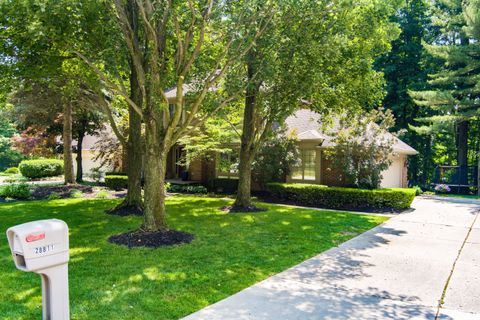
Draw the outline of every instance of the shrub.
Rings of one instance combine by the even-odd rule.
[[[19,168],[20,173],[25,177],[32,179],[47,177],[57,176],[63,174],[64,167],[63,166],[63,161],[54,159],[42,159],[38,160],[25,160],[20,163]]]
[[[9,174],[17,174],[19,173],[19,169],[16,167],[11,167],[9,168],[4,171],[4,173]]]
[[[56,200],[61,198],[60,194],[57,192],[52,192],[52,194],[51,192],[47,198],[47,200]]]
[[[447,185],[444,184],[440,184],[435,186],[435,191],[439,193],[447,193],[451,191],[450,187]]]
[[[165,186],[168,192],[177,193],[181,193],[200,194],[204,194],[208,192],[207,188],[201,185],[185,185],[173,184],[169,184]]]
[[[394,124],[394,118],[392,112],[388,110],[384,112],[382,108],[378,110],[373,110],[368,113],[354,116],[347,114],[340,118],[339,124],[335,127],[334,131],[329,133],[333,138],[332,140],[333,146],[324,152],[326,156],[331,162],[331,168],[337,173],[337,180],[341,186],[345,186],[359,188],[374,189],[379,188],[382,178],[382,172],[390,167],[392,162],[390,158],[395,142],[395,137],[387,132]]]
[[[128,187],[128,176],[122,175],[107,175],[109,176],[105,176],[105,185],[110,189],[118,191],[123,189],[127,189]]]
[[[400,210],[409,208],[415,196],[416,189],[375,189],[373,190],[337,187],[330,187],[319,185],[303,184],[269,183],[267,187],[270,193],[277,198],[284,200],[292,201],[300,205],[315,206],[330,208],[357,209],[395,209]]]
[[[254,160],[252,166],[252,180],[258,184],[264,190],[267,182],[285,182],[287,176],[291,174],[291,169],[299,165],[300,163],[300,156],[297,141],[291,137],[287,136],[285,130],[279,130],[263,143]]]
[[[416,193],[417,196],[421,195],[423,192],[422,188],[419,186],[413,186],[413,189],[415,189]]]
[[[5,198],[11,198],[21,200],[25,200],[30,198],[32,193],[32,191],[31,186],[25,183],[21,183],[19,184],[13,184],[7,185],[1,188],[0,191],[0,195]]]
[[[109,197],[109,195],[108,191],[104,190],[102,190],[98,192],[97,191],[96,198],[101,199],[105,199]]]
[[[70,191],[70,198],[82,198],[83,196],[83,195],[82,191],[81,191],[77,189],[73,189],[71,190]]]
[[[127,174],[122,172],[105,172],[105,176],[127,176]]]
[[[88,175],[92,180],[98,183],[101,179],[103,175],[102,170],[101,172],[100,168],[93,168]]]

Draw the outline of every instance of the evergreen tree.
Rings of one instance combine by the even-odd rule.
[[[400,25],[401,33],[399,38],[392,43],[392,50],[377,61],[377,67],[383,70],[387,84],[387,94],[382,102],[385,108],[392,110],[396,119],[395,131],[405,130],[402,139],[419,151],[419,155],[411,158],[409,162],[409,179],[412,184],[426,184],[432,171],[431,140],[430,135],[421,135],[413,130],[408,130],[411,124],[417,124],[415,119],[420,116],[425,116],[429,114],[429,110],[422,110],[414,102],[407,92],[411,90],[424,90],[428,74],[433,68],[431,59],[425,51],[422,42],[432,43],[434,35],[434,30],[430,20],[427,0],[411,0],[391,19]]]
[[[477,119],[480,105],[479,99],[480,95],[480,89],[478,82],[480,71],[478,39],[467,29],[464,8],[460,0],[453,1],[435,1],[432,8],[434,21],[440,29],[440,35],[433,44],[425,45],[426,50],[434,57],[443,62],[441,69],[437,72],[430,75],[428,83],[432,87],[428,90],[410,92],[417,105],[432,111],[434,115],[417,119],[427,125],[416,129],[420,132],[439,131],[447,125],[454,124],[457,150],[457,165],[461,167],[459,179],[460,184],[467,184],[468,148],[469,122]]]

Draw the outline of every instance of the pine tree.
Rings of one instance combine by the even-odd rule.
[[[467,185],[468,147],[469,122],[478,118],[480,103],[480,87],[478,81],[480,71],[478,39],[466,28],[466,21],[465,14],[467,7],[463,7],[460,0],[453,1],[438,1],[433,4],[432,9],[434,16],[433,20],[440,29],[440,34],[434,43],[425,45],[425,49],[435,58],[442,62],[442,66],[440,70],[430,75],[428,83],[430,86],[429,90],[414,91],[410,93],[417,105],[433,112],[432,116],[424,117],[418,120],[426,124],[421,127],[417,128],[417,132],[433,132],[438,131],[447,126],[454,124],[457,150],[457,165],[461,167],[459,183]]]

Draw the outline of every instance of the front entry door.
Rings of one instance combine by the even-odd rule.
[[[181,179],[184,171],[185,171],[185,166],[181,164],[184,160],[185,154],[184,148],[180,146],[175,146],[174,149],[173,159],[174,161],[174,165],[175,179]]]

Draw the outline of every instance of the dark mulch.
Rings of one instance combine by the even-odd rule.
[[[293,205],[298,206],[315,208],[322,209],[328,209],[346,211],[370,213],[396,214],[398,214],[410,211],[411,209],[400,210],[392,208],[388,208],[354,207],[345,206],[331,207],[322,207],[301,203],[294,201],[290,201],[270,196],[264,195],[263,194],[257,196],[259,200],[269,203],[278,204]]]
[[[80,190],[82,193],[82,198],[95,198],[100,189],[93,186],[76,184],[71,185],[54,185],[48,186],[35,185],[32,194],[32,200],[39,200],[48,199],[49,195],[53,193],[57,193],[61,199],[70,198],[72,190]],[[115,198],[124,198],[126,195],[126,190],[118,191],[108,190],[110,197]]]
[[[32,193],[32,197],[37,200],[47,199],[49,195],[55,192],[59,194],[60,198],[69,198],[70,196],[71,190],[75,189],[76,190],[80,190],[84,195],[93,194],[94,192],[92,186],[76,185],[58,185],[56,186],[37,186]]]
[[[139,216],[143,216],[143,210],[139,206],[131,205],[119,205],[119,206],[112,209],[106,211],[107,214],[119,216],[127,216],[132,215]]]
[[[264,212],[268,210],[269,209],[264,208],[260,208],[255,206],[241,207],[243,206],[226,206],[221,208],[222,211],[230,213],[251,213]]]
[[[184,232],[172,230],[153,232],[149,232],[141,230],[137,230],[130,232],[126,233],[112,236],[108,239],[111,243],[120,245],[124,245],[130,248],[139,247],[143,247],[156,248],[166,246],[170,246],[182,244],[187,244],[191,242],[195,237],[191,234]]]

